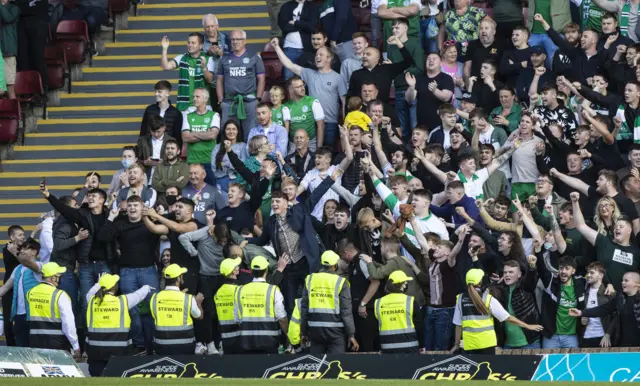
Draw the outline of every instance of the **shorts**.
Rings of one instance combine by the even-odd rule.
[[[4,70],[5,80],[7,85],[13,85],[15,84],[16,74],[16,58],[15,56],[13,57],[5,57],[4,60]]]

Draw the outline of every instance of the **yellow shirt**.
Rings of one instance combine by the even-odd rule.
[[[352,111],[347,114],[344,121],[344,125],[349,128],[353,125],[359,126],[365,131],[369,131],[369,124],[371,123],[371,119],[364,113],[360,111]]]

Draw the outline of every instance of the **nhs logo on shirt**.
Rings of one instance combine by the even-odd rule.
[[[246,76],[246,67],[230,67],[230,76],[237,77],[242,76]]]

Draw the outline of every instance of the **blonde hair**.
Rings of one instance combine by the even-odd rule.
[[[475,307],[477,311],[483,315],[488,315],[489,317],[490,313],[485,304],[482,298],[477,290],[473,284],[468,284],[468,289],[467,287],[468,294]]]
[[[374,211],[371,208],[365,207],[358,212],[357,218],[357,222],[359,226],[362,226],[364,222],[371,218],[371,217],[375,217]]]
[[[256,135],[249,140],[248,147],[248,151],[250,155],[254,156],[258,154],[260,149],[262,146],[265,140],[268,144],[268,140],[266,136],[262,135]]]
[[[613,209],[611,219],[611,224],[615,224],[621,216],[620,211],[614,199],[607,197],[602,197],[597,203],[595,212],[594,217],[594,222],[597,226],[597,230],[600,234],[604,235],[608,234],[607,226],[605,222],[601,217],[599,213],[599,208],[602,202],[606,202],[610,204]]]

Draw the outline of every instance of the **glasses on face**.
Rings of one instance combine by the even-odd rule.
[[[597,207],[600,209],[610,208],[611,206],[611,204],[607,202],[601,204]]]
[[[551,182],[549,180],[543,179],[538,179],[537,182],[537,184],[544,184],[548,183],[550,184]]]

